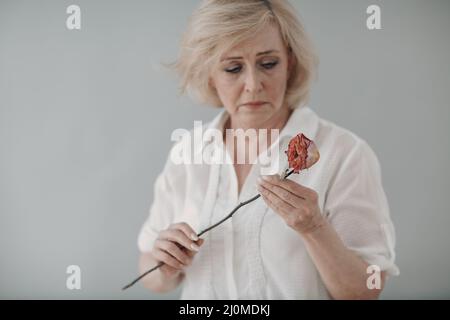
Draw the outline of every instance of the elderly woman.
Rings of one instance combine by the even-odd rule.
[[[138,240],[141,256],[139,265],[141,273],[163,261],[162,267],[143,278],[144,286],[155,292],[167,292],[183,285],[182,299],[372,299],[378,297],[384,285],[387,274],[395,275],[399,272],[394,262],[395,235],[387,201],[382,185],[379,161],[369,145],[353,133],[321,118],[306,105],[317,62],[310,42],[292,6],[285,0],[205,0],[192,16],[182,42],[181,54],[174,66],[181,76],[183,92],[188,92],[202,103],[223,108],[217,117],[203,127],[220,130],[223,140],[231,159],[236,160],[236,155],[248,152],[258,141],[246,138],[244,148],[229,143],[225,130],[279,129],[276,142],[267,148],[284,158],[285,143],[300,132],[314,141],[320,153],[320,160],[311,168],[283,181],[277,174],[261,175],[262,166],[255,161],[207,164],[176,164],[170,156],[154,187],[154,198],[149,217],[142,227]],[[198,232],[223,218],[237,205],[259,193],[262,198],[243,207],[233,217],[198,239]],[[267,150],[258,147],[258,154]]]

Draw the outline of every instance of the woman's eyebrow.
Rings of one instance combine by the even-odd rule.
[[[276,52],[280,52],[277,50],[267,50],[269,51],[260,52],[255,55],[258,56],[259,56],[268,54]],[[242,57],[228,57],[226,58],[220,60],[222,61],[231,60],[242,59]]]

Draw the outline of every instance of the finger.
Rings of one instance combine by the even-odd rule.
[[[176,259],[166,252],[160,249],[158,249],[154,251],[153,255],[157,261],[163,262],[171,267],[176,269],[178,270],[182,270],[184,267],[185,266]]]
[[[311,189],[300,184],[294,181],[287,179],[283,179],[285,180],[280,179],[278,175],[268,175],[266,176],[262,176],[262,179],[270,183],[275,184],[295,194],[299,197],[303,198],[305,200],[314,200],[314,199],[317,194],[315,190]]]
[[[288,190],[302,198],[304,200],[312,202],[316,202],[318,199],[318,193],[313,189],[304,186],[294,181],[286,179],[287,180],[280,181],[280,186]]]
[[[191,259],[188,255],[181,250],[174,242],[166,240],[157,240],[155,244],[161,249],[177,259],[180,262],[185,265],[189,264]]]
[[[189,250],[183,249],[186,250],[186,254],[190,257],[193,258],[197,253],[197,251],[193,250]],[[204,242],[204,239],[200,239],[196,242],[197,246],[201,247]]]
[[[290,204],[285,201],[277,195],[270,190],[264,187],[263,185],[259,184],[257,188],[261,195],[267,198],[273,206],[277,208],[277,210],[281,210],[288,213],[293,212],[296,208],[294,207]]]
[[[178,229],[169,229],[162,231],[159,235],[158,239],[165,240],[169,240],[177,243],[189,250],[193,250],[196,251],[198,250],[198,246],[196,245],[194,241],[187,237],[185,233],[182,230]]]
[[[180,272],[182,271],[179,269],[174,268],[170,266],[169,265],[164,263],[160,268],[161,272],[167,276],[172,277]]]
[[[290,204],[294,207],[296,208],[300,208],[304,206],[305,204],[305,200],[297,195],[286,189],[277,184],[273,184],[263,179],[258,179],[259,184],[271,191],[286,202]]]
[[[194,241],[196,241],[199,239],[196,232],[192,229],[193,228],[186,223],[182,222],[181,223],[177,223],[171,226],[174,228],[180,230],[190,239]]]
[[[289,226],[295,229],[301,226],[304,228],[303,223],[304,223],[304,219],[302,216],[298,215],[294,215],[288,212],[287,212],[282,208],[278,207],[267,198],[263,196],[262,197],[269,207],[275,212],[280,215],[287,224]]]
[[[268,207],[272,209],[275,213],[279,214],[284,220],[288,219],[289,215],[283,210],[276,205],[269,199],[266,196],[262,195],[262,199],[264,200]]]
[[[301,230],[304,232],[308,230],[312,230],[316,228],[320,223],[311,214],[306,207],[302,210],[297,209],[295,212],[290,211],[286,211],[286,208],[281,206],[281,207],[275,204],[265,196],[262,197],[269,207],[281,216],[285,221],[288,225],[296,230]]]

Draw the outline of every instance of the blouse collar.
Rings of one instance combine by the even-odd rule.
[[[287,122],[283,129],[280,132],[280,141],[286,137],[290,139],[296,135],[302,133],[309,139],[314,140],[316,136],[319,122],[319,118],[317,114],[308,106],[303,107],[294,109]],[[223,130],[225,123],[230,116],[224,108],[207,126],[208,129],[216,129],[223,133]]]

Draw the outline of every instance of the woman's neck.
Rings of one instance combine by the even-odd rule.
[[[244,132],[249,129],[255,129],[258,137],[259,135],[259,130],[263,129],[267,131],[269,142],[270,138],[271,129],[277,129],[280,131],[283,129],[293,111],[290,107],[283,107],[272,117],[266,121],[261,123],[254,123],[248,122],[242,123],[230,116],[227,120],[224,126],[224,136],[226,129],[230,129],[233,131],[240,129],[244,130]]]
[[[248,123],[244,124],[240,124],[233,120],[233,117],[230,116],[227,120],[224,126],[223,138],[225,143],[234,150],[235,158],[239,152],[240,153],[244,152],[246,159],[248,156],[248,151],[251,147],[255,147],[257,150],[257,155],[269,148],[276,140],[280,132],[284,127],[293,111],[292,108],[284,107],[266,122],[258,124],[252,124]],[[256,141],[252,141],[252,139],[244,139],[246,148],[237,148],[239,143],[236,132],[237,129],[241,129],[245,132],[249,129],[256,129]],[[263,133],[267,134],[265,144],[261,145],[260,140],[260,129],[267,130]],[[231,129],[231,137],[235,138],[227,141],[227,129]],[[272,138],[272,129],[279,130],[276,136]]]

